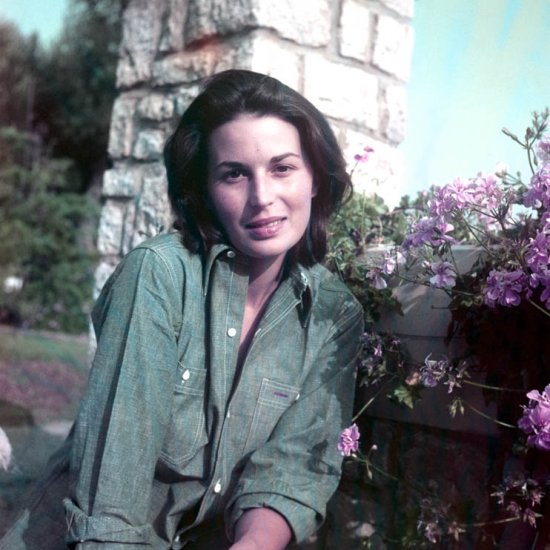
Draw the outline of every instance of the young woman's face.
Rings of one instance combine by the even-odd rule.
[[[237,118],[220,126],[211,134],[208,145],[208,191],[216,212],[233,246],[251,258],[263,260],[283,260],[285,255],[302,237],[309,223],[312,199],[315,195],[312,171],[302,149],[299,133],[293,125],[274,116],[241,115]]]

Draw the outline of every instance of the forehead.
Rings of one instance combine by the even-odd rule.
[[[211,133],[208,142],[209,153],[215,156],[222,153],[252,152],[265,153],[282,147],[292,150],[296,149],[296,153],[301,153],[301,141],[299,132],[295,126],[279,117],[272,115],[261,116],[250,114],[242,114],[218,127]]]

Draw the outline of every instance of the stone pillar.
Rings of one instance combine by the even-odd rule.
[[[354,174],[357,189],[381,194],[390,204],[396,204],[400,193],[401,156],[397,147],[404,137],[406,90],[413,40],[411,24],[414,0],[130,0],[124,15],[123,34],[117,76],[119,95],[113,107],[109,147],[114,166],[105,173],[103,184],[104,204],[99,228],[98,247],[101,258],[96,274],[96,291],[100,288],[122,255],[141,241],[171,224],[161,152],[165,140],[181,114],[197,92],[199,80],[219,70],[241,68],[270,74],[303,94],[328,117],[352,166],[354,154],[368,144],[376,151],[370,162]]]

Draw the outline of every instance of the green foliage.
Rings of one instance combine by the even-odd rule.
[[[69,161],[60,159],[42,159],[38,161],[27,162],[28,157],[32,158],[33,139],[11,128],[0,128],[0,149],[3,153],[0,168],[0,215],[2,222],[0,229],[0,280],[8,276],[15,276],[23,279],[23,288],[17,292],[6,292],[4,288],[0,289],[0,305],[7,309],[17,312],[27,325],[60,329],[70,332],[80,332],[86,329],[92,282],[92,256],[82,245],[82,227],[85,221],[95,216],[95,208],[92,202],[85,197],[74,192],[76,177]]]
[[[381,197],[355,193],[334,218],[329,227],[329,251],[326,262],[329,268],[338,273],[365,308],[367,321],[378,319],[382,307],[399,309],[399,304],[392,296],[390,289],[376,290],[368,283],[366,275],[368,270],[365,254],[368,248],[381,244],[391,244],[396,242],[404,232],[406,226],[404,215],[391,213]]]
[[[116,94],[115,77],[121,31],[122,12],[126,2],[122,0],[72,0],[61,36],[45,55],[36,72],[38,81],[34,113],[34,125],[44,129],[46,141],[52,146],[53,156],[71,159],[80,173],[83,190],[87,189],[93,184],[98,172],[102,172],[107,161],[107,149],[108,131],[112,106]]]

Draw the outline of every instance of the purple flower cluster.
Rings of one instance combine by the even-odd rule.
[[[427,497],[422,499],[420,506],[420,515],[417,524],[417,529],[418,533],[434,544],[438,543],[445,535],[451,536],[455,541],[459,541],[459,535],[465,531],[456,521],[450,519],[449,514],[450,505],[438,502],[433,498]]]
[[[419,247],[425,244],[436,246],[446,243],[454,243],[455,239],[451,236],[447,234],[454,229],[454,226],[447,222],[437,218],[423,217],[416,222],[411,233],[405,237],[402,247],[405,251],[413,247]]]
[[[437,261],[431,263],[430,268],[433,275],[429,280],[431,285],[436,288],[451,288],[455,286],[456,282],[456,274],[451,263],[444,261]]]
[[[527,443],[543,450],[550,451],[550,384],[547,385],[542,394],[535,389],[526,394],[530,401],[528,406],[523,406],[523,416],[519,419],[518,425],[528,436]]]
[[[529,477],[523,473],[516,473],[515,475],[507,476],[502,484],[497,486],[491,495],[497,498],[498,505],[502,506],[515,517],[519,518],[533,527],[536,527],[536,520],[539,515],[534,509],[541,504],[545,492],[538,481]]]
[[[360,433],[358,427],[354,422],[349,428],[344,429],[340,435],[339,440],[337,447],[342,456],[349,456],[358,451],[359,445]]]
[[[420,369],[420,380],[421,384],[427,387],[436,387],[441,381],[444,385],[448,385],[448,393],[452,393],[455,387],[461,387],[461,383],[465,376],[468,376],[466,370],[468,365],[463,361],[457,366],[450,362],[448,358],[444,358],[438,361],[430,359],[431,354],[426,357],[424,364]]]
[[[550,163],[550,134],[546,134],[538,141],[536,153],[539,160],[543,163]]]
[[[550,209],[550,162],[546,164],[532,176],[529,188],[523,198],[524,205],[530,207],[537,209],[543,208],[547,210]]]
[[[507,271],[491,270],[486,282],[486,286],[483,291],[485,304],[494,308],[497,304],[502,306],[509,307],[520,305],[522,295],[526,286],[527,278],[522,270]]]

